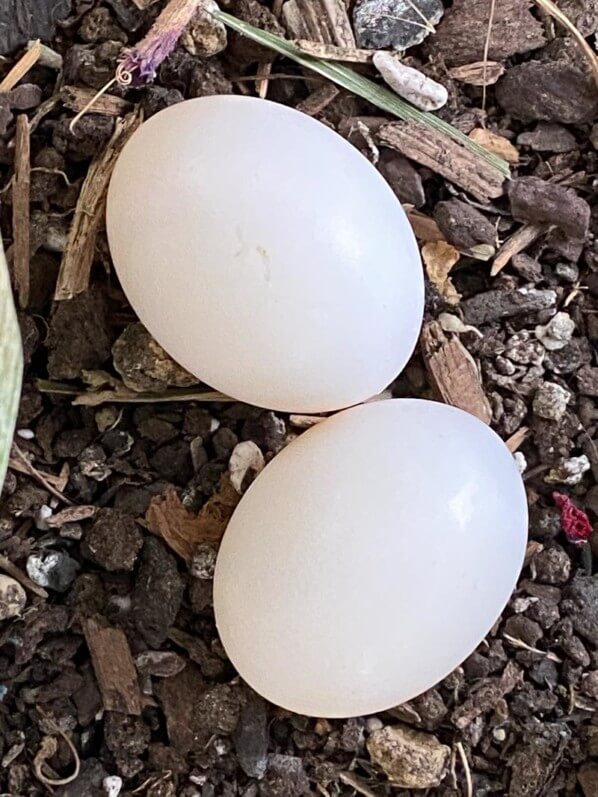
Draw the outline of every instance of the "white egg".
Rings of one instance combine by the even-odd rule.
[[[384,400],[343,411],[304,433],[267,465],[240,502],[225,533],[215,570],[214,603],[217,625],[225,650],[242,677],[259,693],[276,704],[303,714],[328,717],[356,716],[384,710],[408,700],[436,684],[464,660],[483,639],[508,601],[522,566],[527,536],[527,503],[522,481],[509,450],[497,435],[474,416],[439,403],[417,400]]]
[[[248,97],[218,96],[191,100],[172,106],[149,119],[133,135],[118,159],[108,192],[107,231],[113,260],[125,294],[148,330],[173,358],[205,383],[239,400],[282,411],[315,412],[337,409],[365,400],[385,388],[404,367],[416,343],[423,312],[423,276],[417,245],[402,206],[379,173],[353,146],[320,122],[283,105]]]

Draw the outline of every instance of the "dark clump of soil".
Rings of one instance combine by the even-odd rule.
[[[598,534],[582,544],[568,536],[553,494],[568,497],[595,528],[598,517],[598,262],[596,184],[598,169],[598,93],[586,56],[566,31],[530,3],[496,0],[490,38],[487,1],[380,0],[296,2],[225,0],[225,10],[276,34],[334,44],[403,42],[408,61],[448,87],[449,101],[438,115],[484,145],[509,156],[512,180],[490,180],[476,193],[478,174],[448,148],[429,158],[415,136],[407,153],[383,127],[391,117],[234,33],[228,35],[198,17],[146,85],[114,87],[72,128],[73,116],[113,76],[123,49],[137,43],[149,29],[166,0],[6,0],[0,4],[0,81],[8,75],[31,39],[45,42],[38,62],[0,97],[0,222],[10,261],[13,255],[12,213],[16,118],[25,113],[30,124],[30,296],[20,315],[26,368],[15,446],[0,505],[0,570],[23,582],[28,602],[22,616],[0,622],[0,794],[69,797],[143,794],[152,797],[281,797],[409,794],[392,783],[393,773],[439,797],[502,795],[514,797],[598,796],[598,575],[593,572]],[[530,542],[519,586],[486,640],[455,672],[417,699],[376,716],[333,721],[298,716],[270,705],[239,680],[219,641],[212,608],[212,576],[218,541],[239,497],[226,475],[232,452],[252,440],[267,462],[304,428],[305,419],[225,402],[170,401],[174,391],[203,391],[150,337],[129,307],[112,270],[101,217],[94,243],[90,286],[70,300],[52,300],[84,179],[115,134],[118,120],[140,107],[146,117],[187,98],[221,93],[252,93],[271,67],[268,98],[302,108],[345,136],[375,163],[407,211],[420,243],[459,257],[451,272],[451,291],[428,265],[425,326],[439,346],[432,354],[423,344],[391,388],[393,395],[438,398],[481,411],[517,455],[530,504]],[[206,538],[192,549],[160,533],[160,511],[175,514],[180,529],[191,514],[201,518]],[[595,2],[559,3],[592,45],[598,30]],[[447,349],[470,374],[465,386],[450,384],[451,370],[432,367]],[[420,19],[426,8],[433,17],[434,36]],[[415,31],[404,27],[403,13],[420,21]],[[374,79],[371,65],[356,67]]]

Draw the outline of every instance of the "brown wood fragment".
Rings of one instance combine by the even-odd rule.
[[[452,68],[448,70],[449,76],[455,80],[471,85],[480,86],[486,86],[495,84],[505,71],[504,65],[498,62],[492,61],[479,61]]]
[[[68,85],[61,89],[60,96],[63,103],[68,109],[78,113],[85,109],[93,98],[97,96],[97,91],[92,89],[81,87]],[[115,95],[105,93],[96,99],[93,104],[92,112],[98,114],[119,117],[131,110],[132,104],[122,98]]]
[[[155,688],[156,694],[166,718],[167,728],[170,745],[182,755],[186,755],[189,751],[201,749],[206,742],[206,731],[200,727],[201,720],[196,710],[198,698],[205,690],[205,682],[198,667],[190,663],[186,668],[172,678],[160,679]]]
[[[17,85],[17,84],[34,65],[40,57],[41,53],[41,43],[38,39],[23,55],[16,63],[0,83],[0,93],[8,92]]]
[[[473,358],[457,337],[447,337],[439,323],[434,321],[424,325],[421,338],[423,355],[430,376],[440,396],[446,403],[459,408],[477,417],[488,425],[492,417],[492,410],[483,389],[478,369]]]
[[[348,15],[345,0],[287,0],[283,7],[282,13],[285,26],[290,36],[294,38],[335,45],[342,47],[356,49],[356,44],[351,24]]]
[[[505,441],[508,449],[514,454],[520,447],[524,441],[528,438],[530,434],[530,430],[528,427],[522,426]]]
[[[19,303],[22,308],[26,307],[29,301],[30,285],[30,178],[31,171],[30,158],[30,136],[28,120],[26,114],[19,114],[16,121],[14,175],[12,190],[13,256],[13,268]]]
[[[69,507],[46,519],[46,525],[52,528],[58,528],[68,523],[77,522],[94,517],[98,510],[97,506],[87,505],[82,506],[77,506]]]
[[[114,132],[105,149],[91,164],[81,190],[60,268],[55,295],[57,301],[71,298],[87,289],[95,250],[96,239],[104,213],[107,190],[111,175],[117,159],[128,139],[141,122],[141,118],[138,112],[132,112],[122,119],[117,120]]]
[[[297,104],[296,109],[308,115],[314,116],[322,112],[340,93],[338,88],[333,83],[327,83],[314,91],[304,100]]]
[[[87,618],[83,623],[83,629],[105,710],[135,715],[141,715],[141,696],[135,667],[126,636],[121,629],[103,626],[97,618]]]
[[[548,228],[543,225],[525,224],[505,241],[499,249],[494,259],[490,274],[495,277],[509,262],[513,256],[521,252],[541,236]]]
[[[309,40],[299,39],[294,42],[305,54],[327,60],[338,61],[352,63],[370,63],[375,51],[353,47],[344,47],[322,42],[316,42]]]
[[[434,171],[470,193],[482,203],[503,195],[505,179],[494,167],[483,158],[442,133],[419,122],[411,121],[402,121],[386,124],[379,129],[376,136],[378,143],[396,150],[408,158]]]

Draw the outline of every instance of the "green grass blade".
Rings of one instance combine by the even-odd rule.
[[[212,12],[214,16],[233,30],[293,60],[302,66],[332,81],[343,88],[368,101],[379,108],[405,121],[418,121],[450,137],[477,155],[491,165],[504,177],[510,178],[510,169],[507,162],[477,144],[456,128],[432,114],[421,111],[398,97],[394,92],[345,66],[305,54],[292,42],[269,32],[260,29],[225,12],[219,10]]]
[[[4,482],[19,404],[23,367],[21,336],[13,301],[9,275],[3,248],[0,239],[0,490]]]

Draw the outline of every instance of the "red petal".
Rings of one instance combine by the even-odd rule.
[[[553,498],[561,513],[561,526],[568,540],[573,544],[579,545],[585,543],[589,538],[592,532],[592,525],[586,513],[576,506],[568,496],[554,491]]]

